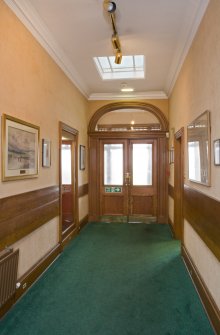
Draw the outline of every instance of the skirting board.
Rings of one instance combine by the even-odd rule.
[[[194,284],[200,297],[212,325],[216,333],[216,334],[220,334],[220,312],[209,291],[206,285],[202,279],[196,267],[191,258],[184,245],[182,245],[182,249],[181,250],[183,259],[191,277]]]
[[[26,273],[20,278],[16,281],[20,283],[20,287],[16,290],[16,293],[14,297],[0,309],[0,318],[6,314],[12,306],[12,305],[18,301],[21,297],[31,286],[42,274],[52,263],[59,255],[62,251],[64,247],[70,240],[76,236],[79,232],[88,222],[88,216],[86,216],[80,221],[78,230],[76,229],[70,233],[62,243],[63,244],[58,244],[47,254],[40,260]]]
[[[173,238],[175,238],[175,234],[172,221],[171,220],[169,216],[168,219],[168,223],[172,234]]]

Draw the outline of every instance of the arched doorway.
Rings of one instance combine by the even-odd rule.
[[[139,102],[122,102],[120,103],[111,103],[100,108],[92,117],[89,124],[89,168],[90,174],[89,178],[90,186],[89,196],[90,208],[90,220],[101,220],[103,216],[109,218],[120,217],[124,220],[137,222],[137,218],[152,217],[159,223],[167,223],[167,141],[166,134],[168,130],[168,122],[164,114],[155,106],[150,104]],[[140,124],[137,120],[131,120],[132,113],[142,121]],[[144,120],[140,113],[145,113],[147,117]]]

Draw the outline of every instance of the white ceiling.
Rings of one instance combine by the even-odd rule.
[[[108,56],[113,55],[111,40],[112,29],[108,14],[103,9],[103,0],[4,0],[11,8],[80,90],[88,99],[113,99],[126,97],[135,98],[163,98],[169,96],[186,55],[208,4],[209,0],[115,0],[117,6],[116,13],[116,24],[122,48],[122,54],[126,55],[141,54],[145,55],[145,79],[131,80],[126,80],[127,85],[135,88],[134,93],[124,94],[120,93],[120,87],[123,80],[103,81],[100,77],[93,61],[93,56]]]

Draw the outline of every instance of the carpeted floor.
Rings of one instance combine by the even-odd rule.
[[[0,323],[0,335],[7,335],[115,335],[175,335],[214,334],[195,290],[180,256],[180,246],[178,241],[172,240],[168,225],[147,224],[105,223],[93,223],[85,227],[79,236],[72,241],[59,258],[41,278],[15,306]]]

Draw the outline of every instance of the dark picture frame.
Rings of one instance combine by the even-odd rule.
[[[80,155],[79,164],[80,162],[79,166],[80,170],[85,170],[85,159],[86,159],[85,155],[85,151],[86,149],[84,145],[80,145],[80,151],[79,149],[80,153]]]
[[[216,139],[216,141],[215,139],[213,143],[214,145],[214,165],[216,166],[220,166],[220,139]]]

